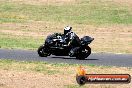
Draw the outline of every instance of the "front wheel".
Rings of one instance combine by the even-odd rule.
[[[85,53],[82,53],[82,51],[76,55],[76,59],[82,60],[86,60],[84,59],[87,58],[91,53],[91,48],[88,46],[86,46],[85,49]]]
[[[85,51],[86,51],[85,58],[87,58],[91,53],[91,48],[88,46],[86,46]]]
[[[43,45],[39,47],[37,51],[39,56],[42,57],[47,57],[48,55],[48,54],[45,49],[45,46]]]

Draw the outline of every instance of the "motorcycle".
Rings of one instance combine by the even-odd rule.
[[[88,36],[84,36],[84,37],[80,39],[80,41],[78,45],[74,47],[74,44],[71,48],[71,46],[75,39],[72,39],[74,40],[70,43],[72,44],[70,45],[66,42],[66,38],[63,34],[59,33],[55,33],[53,37],[53,35],[48,36],[46,39],[44,44],[39,47],[37,51],[39,56],[42,57],[46,57],[52,55],[50,54],[57,56],[65,56],[76,57],[76,59],[84,60],[86,58],[91,54],[91,48],[87,45],[89,44],[95,39]]]

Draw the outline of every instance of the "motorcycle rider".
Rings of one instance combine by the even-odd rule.
[[[73,56],[75,52],[79,47],[78,47],[80,44],[80,40],[78,36],[73,32],[72,31],[72,27],[68,26],[67,25],[64,29],[64,32],[65,40],[71,49],[69,55],[72,56]]]

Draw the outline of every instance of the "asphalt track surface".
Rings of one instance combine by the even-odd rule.
[[[37,53],[37,51],[26,50],[8,49],[0,49],[0,59],[10,59],[24,61],[44,61],[54,63],[62,63],[77,64],[92,64],[96,65],[111,66],[117,66],[128,67],[132,67],[132,54],[120,54],[104,53],[93,53],[87,58],[85,59],[87,60],[78,60],[72,57],[73,58],[66,56],[54,56],[52,55],[48,57],[39,57]]]

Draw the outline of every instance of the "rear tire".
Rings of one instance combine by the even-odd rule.
[[[49,54],[45,52],[45,46],[43,45],[39,47],[37,51],[39,56],[42,57],[47,57],[48,55]]]

